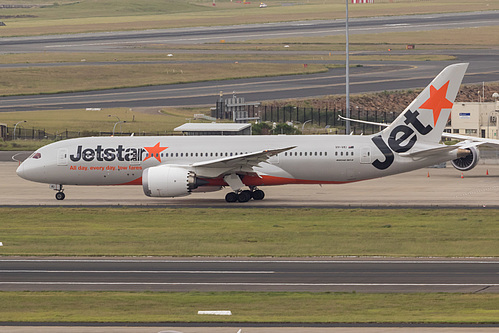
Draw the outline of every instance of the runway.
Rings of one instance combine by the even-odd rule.
[[[323,21],[300,21],[230,26],[218,26],[151,30],[139,31],[125,31],[98,33],[91,33],[26,37],[5,37],[0,39],[1,52],[31,52],[62,51],[66,50],[92,52],[115,50],[120,47],[138,44],[167,44],[171,43],[184,44],[218,43],[222,39],[228,42],[261,39],[304,36],[309,37],[345,34],[345,20],[325,20]],[[475,12],[397,16],[366,18],[349,18],[349,34],[419,31],[472,27],[496,26],[499,18],[499,11],[479,11]]]
[[[499,272],[499,260],[495,259],[292,259],[248,259],[244,258],[224,259],[209,259],[175,258],[171,259],[129,258],[118,259],[96,258],[76,259],[0,258],[0,290],[58,291],[62,290],[123,291],[224,291],[279,292],[285,291],[332,292],[464,292],[469,293],[486,292],[495,293],[499,292],[499,282],[496,277]]]

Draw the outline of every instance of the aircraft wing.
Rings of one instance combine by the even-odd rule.
[[[244,154],[231,156],[213,160],[194,163],[190,166],[195,169],[196,174],[199,176],[213,178],[226,174],[233,173],[237,173],[256,174],[256,172],[252,169],[262,162],[267,162],[271,157],[288,150],[296,148],[296,146],[282,148],[265,150]]]

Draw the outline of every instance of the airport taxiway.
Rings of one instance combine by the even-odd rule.
[[[0,162],[0,176],[1,181],[0,206],[94,206],[133,205],[167,207],[254,207],[258,208],[289,207],[311,207],[322,208],[345,207],[450,207],[499,208],[499,164],[481,164],[470,171],[462,173],[449,165],[445,168],[427,168],[392,176],[347,184],[331,185],[289,185],[262,187],[266,195],[265,200],[242,203],[227,203],[224,199],[225,193],[231,190],[227,188],[217,192],[203,193],[194,193],[189,196],[180,198],[151,198],[144,195],[141,186],[65,186],[66,199],[62,201],[55,200],[55,191],[49,189],[48,185],[23,180],[14,173],[19,163],[13,162]],[[495,159],[489,163],[498,163]]]

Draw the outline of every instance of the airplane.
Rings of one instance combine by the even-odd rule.
[[[250,200],[262,200],[266,195],[260,188],[265,186],[291,184],[341,184],[382,177],[410,171],[448,161],[469,157],[480,142],[462,142],[449,146],[439,143],[468,64],[469,63],[452,64],[443,69],[391,124],[377,134],[357,136],[352,135],[204,136],[93,137],[70,139],[49,144],[37,150],[18,167],[17,174],[27,180],[50,184],[50,188],[56,190],[56,200],[65,199],[64,185],[142,185],[144,194],[151,197],[182,197],[192,193],[216,191],[228,186],[232,190],[225,195],[226,202],[246,202]]]

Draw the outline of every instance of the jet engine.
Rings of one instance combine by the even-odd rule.
[[[144,170],[142,176],[143,192],[144,190],[145,195],[152,197],[177,197],[186,196],[190,194],[192,190],[198,187],[199,183],[194,172],[188,170],[179,166],[161,165],[159,166],[151,167]]]
[[[457,170],[462,171],[466,171],[470,170],[474,168],[478,162],[479,158],[479,153],[478,149],[474,147],[471,147],[466,149],[458,149],[458,155],[457,153],[458,158],[451,161],[451,163]]]

